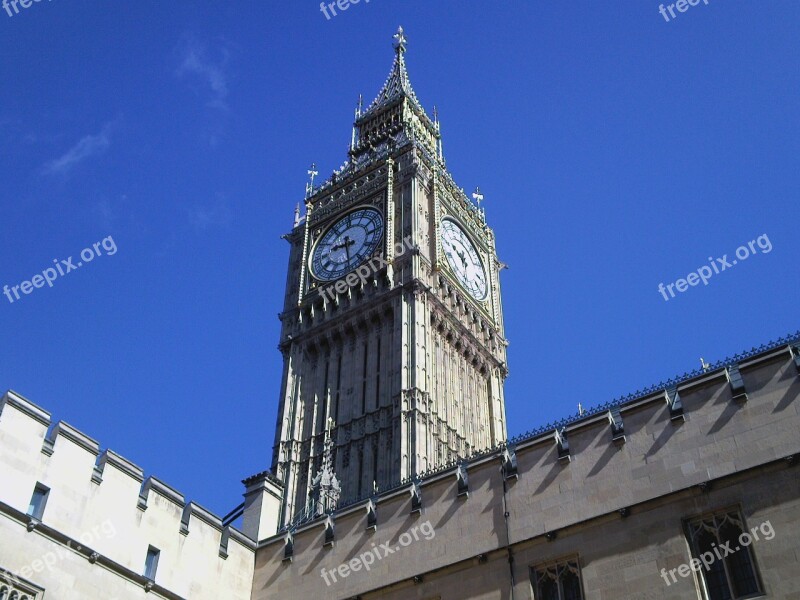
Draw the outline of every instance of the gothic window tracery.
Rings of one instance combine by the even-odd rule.
[[[543,566],[538,567],[532,571],[532,582],[534,586],[536,600],[583,600],[580,572],[577,559],[559,561]]]
[[[694,558],[698,558],[705,553],[719,557],[720,552],[715,553],[715,547],[736,549],[719,559],[713,561],[708,569],[704,569],[699,572],[699,581],[704,600],[736,600],[740,598],[750,597],[761,592],[751,547],[740,543],[740,536],[747,534],[747,530],[740,512],[735,510],[705,516],[687,522],[687,531]]]
[[[0,600],[38,600],[43,590],[37,590],[32,586],[24,583],[0,567]]]

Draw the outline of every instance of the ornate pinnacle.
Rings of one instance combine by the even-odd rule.
[[[307,172],[310,177],[310,182],[306,184],[306,198],[310,197],[313,192],[313,185],[315,176],[318,175],[318,170],[317,172],[315,163],[312,163],[311,167]]]
[[[297,227],[301,220],[300,213],[300,205],[298,202],[295,209],[294,218],[294,227]]]
[[[476,188],[472,195],[473,198],[476,202],[479,207],[480,207],[480,203],[484,200],[484,196],[481,192],[479,187],[476,187]]]
[[[341,493],[341,486],[333,468],[333,454],[335,443],[330,435],[331,431],[335,426],[333,419],[329,418],[326,424],[324,447],[321,467],[313,479],[309,499],[309,511],[316,515],[332,512],[336,507]]]
[[[399,26],[397,32],[394,36],[395,41],[394,46],[395,50],[398,55],[406,51],[406,38],[402,26]]]
[[[359,94],[358,103],[356,108],[354,112],[354,121],[352,129],[350,148],[350,153],[354,150],[356,145],[357,133],[356,121],[360,118],[362,114],[363,102],[362,96],[363,95]]]

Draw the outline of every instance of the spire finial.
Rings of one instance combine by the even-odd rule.
[[[306,184],[306,198],[310,197],[313,192],[313,185],[315,176],[318,175],[318,171],[316,169],[316,164],[312,163],[311,167],[307,172],[310,177],[310,182]]]
[[[395,52],[399,55],[406,51],[406,38],[402,26],[399,26],[396,34],[393,36],[395,40],[394,46],[395,48]]]
[[[480,207],[480,203],[484,200],[484,196],[481,192],[479,187],[476,187],[476,188],[472,195],[473,199],[477,202],[478,207]]]
[[[351,137],[350,152],[354,151],[356,145],[357,137],[357,128],[356,123],[362,114],[363,98],[361,94],[359,94],[358,102],[354,114],[354,120]]]

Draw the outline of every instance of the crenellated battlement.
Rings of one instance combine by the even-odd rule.
[[[142,468],[109,449],[101,451],[99,442],[63,421],[51,424],[51,414],[14,391],[7,391],[0,401],[0,537],[14,534],[26,542],[16,549],[0,547],[0,567],[15,575],[40,585],[57,598],[59,586],[69,584],[69,578],[57,578],[49,567],[36,572],[47,550],[36,550],[53,543],[64,547],[64,557],[83,556],[87,563],[113,571],[135,590],[155,592],[166,598],[249,598],[256,543],[234,527],[223,525],[223,519],[194,502],[188,500],[179,492],[154,476],[146,477]],[[37,485],[48,489],[41,518],[31,515],[29,505]],[[143,576],[148,549],[159,550],[157,573],[153,583]]]

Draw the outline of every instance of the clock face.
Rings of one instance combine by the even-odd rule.
[[[459,282],[475,299],[482,301],[487,297],[488,289],[486,273],[475,247],[461,227],[451,219],[444,219],[441,224],[441,236],[442,248],[449,264]]]
[[[375,252],[381,241],[383,234],[383,219],[380,212],[371,208],[360,208],[349,213],[329,228],[317,243],[311,256],[311,270],[316,278],[328,281],[338,279],[356,267]]]

